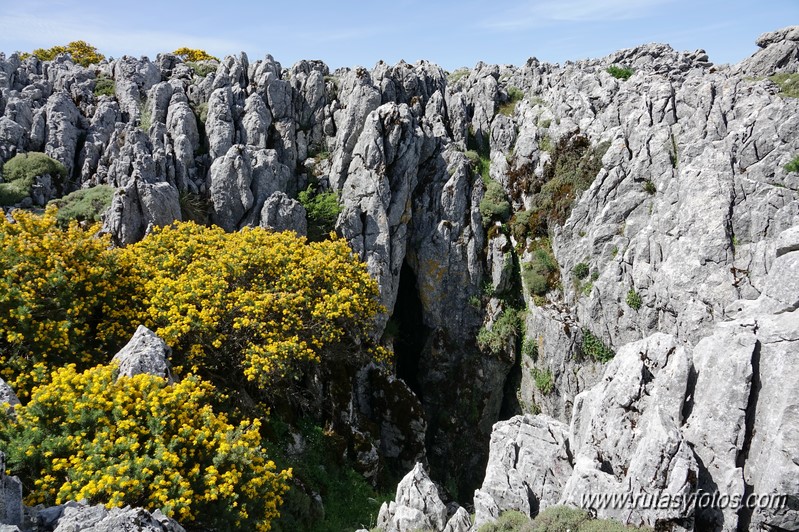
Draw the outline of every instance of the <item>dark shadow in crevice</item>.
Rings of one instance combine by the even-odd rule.
[[[430,329],[425,325],[423,317],[423,308],[419,295],[416,275],[408,264],[404,263],[401,270],[398,292],[393,314],[390,320],[396,330],[394,344],[397,376],[409,386],[421,401],[423,393],[419,377],[419,370],[421,355],[430,333]]]

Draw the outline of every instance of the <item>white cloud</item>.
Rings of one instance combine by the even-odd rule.
[[[488,20],[484,26],[489,28],[510,30],[546,26],[558,22],[583,22],[630,19],[646,16],[655,7],[676,1],[674,0],[533,0],[524,2],[500,14],[496,17]]]

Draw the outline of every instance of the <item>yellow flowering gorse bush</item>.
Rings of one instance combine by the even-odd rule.
[[[113,507],[132,505],[158,509],[184,523],[194,522],[221,530],[269,530],[271,520],[275,518],[291,471],[276,472],[275,464],[266,458],[259,432],[260,422],[244,420],[235,428],[223,413],[216,413],[209,404],[215,393],[212,385],[192,375],[171,386],[162,378],[146,374],[115,379],[115,366],[99,366],[81,373],[70,365],[53,372],[50,384],[35,388],[28,404],[16,408],[16,420],[6,417],[0,427],[0,441],[9,452],[11,470],[25,479],[35,479],[34,488],[26,498],[28,504],[50,504],[83,499]]]
[[[383,351],[368,344],[374,316],[379,309],[377,286],[343,239],[309,244],[291,232],[275,233],[257,228],[227,234],[219,227],[202,227],[190,222],[156,230],[143,240],[122,250],[142,278],[135,298],[140,304],[123,307],[113,321],[122,327],[140,318],[179,354],[179,364],[216,373],[227,372],[228,378],[247,380],[266,390],[278,379],[297,375],[302,363],[345,358],[356,359],[360,353],[377,358],[385,356]]]
[[[123,297],[122,288],[128,277],[119,256],[110,247],[110,239],[96,236],[99,227],[83,229],[74,221],[65,230],[57,226],[56,208],[50,207],[41,217],[18,209],[14,214],[15,223],[9,222],[5,216],[0,216],[0,373],[22,399],[26,398],[46,367],[68,363],[77,363],[85,367],[107,359],[109,350],[131,333],[126,329],[119,339],[103,333],[105,318]],[[43,364],[34,369],[36,362]]]

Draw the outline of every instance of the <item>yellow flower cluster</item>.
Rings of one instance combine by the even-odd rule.
[[[81,40],[71,42],[65,46],[54,46],[48,49],[36,49],[31,53],[42,61],[49,61],[54,59],[60,54],[65,53],[69,53],[75,63],[87,67],[92,64],[98,63],[105,59],[104,55],[99,53],[94,46]]]
[[[114,306],[117,299],[126,300],[120,293],[125,277],[119,257],[110,248],[109,238],[96,237],[97,227],[82,229],[75,221],[64,230],[56,225],[56,208],[48,208],[42,217],[18,210],[14,211],[14,223],[0,215],[0,337],[0,375],[14,387],[21,399],[25,399],[43,371],[33,372],[33,364],[40,361],[48,365],[75,362],[86,366],[108,356],[109,349],[104,342],[97,340],[98,329],[102,329],[103,316]]]
[[[181,47],[172,52],[175,55],[186,61],[191,61],[191,62],[207,60],[219,60],[216,57],[209,54],[204,50],[200,49],[194,49],[186,47]]]
[[[115,379],[116,367],[102,365],[79,374],[73,364],[53,372],[49,384],[35,388],[28,404],[16,408],[16,420],[6,419],[0,430],[0,439],[10,451],[12,467],[15,473],[35,479],[34,490],[27,496],[26,503],[61,503],[85,498],[113,508],[129,504],[162,511],[183,522],[195,522],[205,527],[269,530],[272,519],[276,518],[291,471],[276,472],[275,464],[266,458],[259,431],[260,422],[244,420],[235,428],[223,413],[215,413],[209,403],[215,393],[212,385],[193,375],[171,386],[164,379],[145,374]]]
[[[275,383],[276,378],[295,376],[301,363],[364,355],[380,358],[385,353],[369,344],[369,336],[374,317],[379,309],[377,285],[343,239],[309,244],[292,233],[274,233],[256,227],[229,234],[217,227],[203,227],[190,222],[156,230],[142,241],[121,251],[139,276],[138,291],[132,300],[141,303],[119,309],[113,320],[121,327],[141,319],[183,357],[178,363],[249,380],[264,389]]]

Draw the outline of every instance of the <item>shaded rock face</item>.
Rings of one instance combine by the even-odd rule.
[[[0,526],[4,525],[13,526],[22,526],[24,507],[22,503],[22,484],[17,477],[10,477],[5,474],[6,469],[5,454],[0,450]]]
[[[231,232],[251,225],[303,233],[307,227],[297,193],[309,187],[338,194],[341,211],[336,226],[378,281],[385,312],[377,319],[376,338],[391,320],[419,342],[397,349],[400,379],[374,378],[369,386],[388,387],[393,398],[382,403],[381,389],[363,389],[354,373],[345,376],[334,414],[340,427],[353,422],[353,453],[371,475],[381,468],[381,452],[407,471],[419,459],[463,503],[482,482],[493,424],[514,414],[540,411],[551,417],[506,429],[506,438],[536,441],[560,424],[570,424],[568,443],[553,435],[544,446],[546,457],[573,455],[550,483],[514,477],[512,488],[484,483],[479,496],[485,515],[492,515],[495,493],[519,502],[527,489],[529,511],[600,485],[614,491],[637,475],[657,474],[668,480],[640,488],[681,491],[684,474],[696,473],[698,486],[727,486],[732,490],[779,489],[793,481],[795,407],[789,398],[790,359],[776,338],[792,338],[787,320],[799,305],[795,229],[799,224],[799,173],[785,168],[799,152],[799,103],[762,76],[798,71],[796,26],[760,36],[760,51],[736,66],[714,66],[703,51],[681,52],[655,44],[618,51],[604,58],[554,65],[531,59],[521,67],[485,65],[449,76],[430,62],[330,71],[322,62],[302,61],[286,70],[270,56],[251,62],[246,55],[225,58],[215,71],[201,78],[174,56],[106,61],[95,72],[75,66],[65,56],[51,62],[0,56],[0,163],[23,151],[45,151],[70,169],[66,189],[108,184],[118,189],[103,225],[119,246],[136,242],[152,228],[186,218],[209,220]],[[732,526],[791,522],[791,511],[686,514],[634,514],[636,521],[682,526],[686,519]],[[551,247],[555,262],[548,292],[533,300],[521,282],[541,247]],[[481,173],[501,186],[514,219],[483,219],[487,185]],[[501,330],[502,317],[521,308],[526,331],[513,330],[488,350],[476,337]],[[115,96],[93,95],[98,73],[115,79]],[[610,375],[607,362],[592,355],[598,348],[619,353]],[[763,434],[777,438],[783,454],[768,456]],[[665,449],[653,469],[639,459],[654,449]],[[633,69],[630,79],[617,79],[607,69],[611,65]],[[370,405],[401,404],[408,408],[382,415]],[[739,412],[714,413],[719,401],[738,405]],[[605,434],[611,426],[621,430],[596,445],[590,434]],[[722,391],[710,376],[717,372],[730,387]],[[546,224],[544,230],[519,222],[526,217]],[[782,416],[764,415],[760,400]],[[614,406],[595,412],[594,400]],[[779,376],[767,387],[762,374]],[[574,275],[582,263],[589,275]]]

